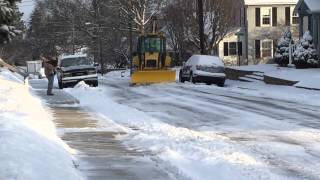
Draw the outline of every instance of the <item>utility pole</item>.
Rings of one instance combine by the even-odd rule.
[[[198,12],[199,26],[199,30],[200,46],[201,54],[203,55],[207,53],[205,53],[204,34],[204,19],[203,4],[203,0],[199,0],[197,1],[198,3]]]
[[[101,74],[103,77],[104,73],[104,64],[103,60],[102,45],[102,30],[101,26],[100,9],[100,0],[93,0],[93,4],[95,12],[95,18],[97,29],[96,31],[97,41],[96,43],[98,48],[99,60],[101,67]]]
[[[129,50],[130,66],[130,75],[134,74],[133,73],[133,39],[132,35],[133,37],[132,32],[133,34],[132,29],[132,21],[130,16],[129,18]],[[129,3],[131,9],[132,7],[132,0],[129,0]]]

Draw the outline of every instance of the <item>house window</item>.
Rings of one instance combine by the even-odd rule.
[[[297,12],[294,12],[294,10],[292,10],[293,14],[292,12],[292,24],[296,24],[294,25],[299,24],[299,17]]]
[[[261,57],[263,58],[268,57],[272,57],[273,47],[273,41],[271,40],[263,40],[265,41],[261,41]]]
[[[261,8],[261,13],[262,25],[265,26],[270,26],[271,24],[271,9],[273,8]]]
[[[235,42],[230,42],[229,45],[229,55],[232,56],[237,55],[237,43]]]
[[[224,42],[224,56],[234,56],[238,55],[242,56],[242,42]]]

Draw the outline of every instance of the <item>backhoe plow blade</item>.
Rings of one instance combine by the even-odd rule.
[[[142,84],[147,84],[160,83],[171,82],[175,82],[176,80],[176,71],[168,70],[161,70],[157,71],[140,71],[134,72],[131,78],[131,84],[135,85]]]

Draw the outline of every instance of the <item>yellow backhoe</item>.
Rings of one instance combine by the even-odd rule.
[[[161,33],[156,33],[154,24],[153,33],[140,35],[138,39],[137,51],[133,58],[133,72],[131,76],[131,84],[135,85],[146,84],[158,83],[169,82],[176,82],[176,71],[168,69],[171,65],[171,57],[167,55],[166,48],[166,40],[165,36]]]

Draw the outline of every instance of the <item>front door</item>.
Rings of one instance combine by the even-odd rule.
[[[310,30],[309,27],[309,17],[308,16],[304,16],[303,19],[303,33],[302,36],[306,31]]]
[[[319,56],[320,54],[320,16],[319,14],[317,21],[318,26],[317,31],[318,35],[316,40],[314,41],[316,41],[316,45]]]

